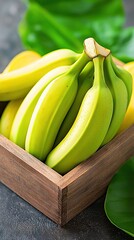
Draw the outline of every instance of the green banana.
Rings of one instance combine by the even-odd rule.
[[[77,60],[80,55],[71,50],[67,49],[60,49],[49,53],[45,55],[40,59],[28,65],[13,71],[5,73],[1,73],[0,76],[0,101],[7,101],[11,99],[21,98],[25,96],[37,81],[47,73],[51,70],[59,66],[71,65],[72,64]],[[19,97],[17,92],[17,91],[19,92]]]
[[[76,118],[71,128],[65,137],[48,155],[45,163],[50,167],[54,169],[59,173],[64,174],[83,161],[90,157],[100,146],[107,132],[112,117],[113,109],[113,99],[110,91],[106,84],[104,76],[103,67],[103,61],[104,57],[100,56],[97,52],[97,56],[95,55],[93,59],[94,67],[94,77],[93,86],[89,89],[85,95],[78,113]]]
[[[28,128],[32,115],[32,114],[37,103],[39,98],[43,91],[49,83],[59,76],[67,71],[70,67],[71,66],[62,66],[54,69],[49,72],[36,83],[24,99],[15,117],[11,130],[10,136],[10,140],[17,144],[18,145],[23,148],[25,148],[25,140]]]
[[[14,100],[9,102],[6,106],[2,114],[1,119],[0,129],[0,133],[6,137],[9,138],[12,125],[14,118],[23,100],[24,99],[20,99],[18,100]]]
[[[114,105],[113,114],[109,128],[107,133],[103,141],[102,145],[103,145],[110,141],[116,134],[119,129],[121,124],[123,120],[127,109],[128,101],[128,94],[126,86],[122,80],[116,75],[113,68],[112,59],[111,55],[110,55],[105,59],[104,63],[105,75],[106,75],[105,77],[107,81],[106,82],[112,94],[113,98]]]
[[[132,92],[132,83],[133,81],[132,76],[127,70],[120,66],[118,66],[113,62],[115,61],[111,61],[112,63],[113,68],[115,72],[118,77],[119,78],[123,81],[126,86],[128,94],[128,106],[131,98]]]
[[[25,149],[30,153],[35,156],[39,159],[43,161],[52,148],[57,134],[62,122],[73,102],[75,98],[77,92],[78,84],[78,78],[79,74],[88,62],[89,58],[84,51],[79,58],[69,70],[64,74],[60,76],[50,83],[43,92],[39,99],[37,104],[35,108],[31,119],[26,137]]]
[[[84,96],[89,89],[92,85],[93,81],[93,63],[91,62],[89,62],[85,67],[83,70],[80,74],[78,80],[78,89],[76,97],[64,120],[61,126],[55,141],[54,146],[56,146],[65,136],[71,127],[75,119],[79,109]]]

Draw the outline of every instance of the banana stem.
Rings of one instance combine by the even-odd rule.
[[[106,85],[104,74],[104,69],[103,71],[104,65],[103,67],[104,61],[104,57],[100,55],[98,57],[94,58],[93,57],[94,69],[94,79],[93,86],[97,86],[97,87],[99,86]]]
[[[72,74],[79,75],[79,74],[89,61],[91,61],[91,60],[84,51],[83,52],[76,62],[75,62],[69,70],[68,73],[70,74],[71,73]]]
[[[84,44],[84,48],[85,52],[89,58],[93,59],[94,58],[98,56],[99,55],[106,57],[110,54],[110,50],[105,48],[97,43],[93,38],[87,38],[89,39],[85,39]]]

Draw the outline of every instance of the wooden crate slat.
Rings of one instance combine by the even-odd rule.
[[[59,218],[58,197],[58,188],[57,183],[61,177],[61,176],[49,168],[44,164],[28,154],[24,150],[20,150],[19,147],[13,144],[5,138],[0,139],[0,180],[7,186],[32,205],[54,221],[58,222],[60,217]],[[12,147],[12,149],[9,148]]]

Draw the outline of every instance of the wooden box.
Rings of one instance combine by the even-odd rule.
[[[80,164],[72,170],[63,176],[62,176],[28,153],[4,137],[0,135],[0,181],[33,206],[43,213],[52,220],[58,224],[63,225],[65,224],[92,203],[104,193],[113,175],[126,160],[134,154],[134,124],[133,126],[114,138],[114,139],[95,153],[94,155],[84,162]]]

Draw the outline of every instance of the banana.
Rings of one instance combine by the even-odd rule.
[[[130,73],[124,68],[123,67],[123,66],[116,65],[114,61],[111,61],[112,63],[113,68],[115,72],[118,77],[119,78],[123,81],[126,86],[128,94],[128,106],[131,98],[132,92],[132,77]]]
[[[130,73],[133,77],[134,73],[134,61],[130,61],[132,62],[129,62],[123,65],[123,68],[129,72],[130,72]]]
[[[43,56],[43,57],[36,61],[23,67],[13,71],[5,73],[1,73],[0,76],[0,101],[7,101],[12,99],[16,99],[16,95],[14,93],[18,91],[19,93],[19,97],[17,94],[17,98],[21,98],[25,96],[37,81],[47,73],[51,70],[59,66],[70,65],[76,61],[80,55],[68,49],[60,49],[49,53]]]
[[[9,92],[0,93],[0,100],[1,102],[17,100],[18,99],[23,98],[27,95],[30,90],[30,88],[26,88],[21,90],[17,90],[11,91],[9,89]]]
[[[24,99],[19,99],[17,100],[13,100],[8,103],[5,108],[1,118],[1,126],[0,131],[5,137],[9,138],[12,125],[16,114],[23,100]],[[22,67],[35,61],[41,57],[38,53],[31,51],[25,51],[16,55],[7,66],[3,72],[4,73],[6,73]],[[17,94],[19,97],[19,93],[17,92],[13,94]]]
[[[116,75],[113,68],[112,59],[111,55],[110,55],[105,59],[104,64],[105,74],[106,82],[108,86],[109,87],[113,97],[114,108],[113,109],[113,114],[109,128],[105,137],[102,143],[102,145],[106,144],[108,142],[115,136],[119,129],[125,115],[127,109],[128,101],[128,94],[126,86],[122,80]]]
[[[18,145],[23,148],[25,148],[25,140],[28,128],[32,114],[40,96],[43,91],[49,83],[62,74],[66,72],[69,68],[69,66],[62,66],[54,69],[49,72],[37,82],[29,92],[22,103],[15,117],[11,130],[10,136],[10,140],[17,144]]]
[[[30,64],[36,61],[42,57],[37,53],[33,51],[25,51],[18,54],[12,59],[4,70],[3,73],[7,73],[21,68]],[[1,101],[7,101],[7,99],[9,100],[18,99],[21,97],[19,96],[24,96],[29,92],[29,88],[26,88],[26,89],[11,91],[5,93],[1,93],[0,96]],[[8,99],[7,97],[8,95]]]
[[[123,68],[129,72],[130,72],[131,76],[132,75],[134,74],[134,61],[130,61],[132,62],[129,62],[123,65]]]
[[[54,146],[56,146],[65,136],[71,127],[75,119],[79,109],[84,96],[89,89],[92,85],[93,81],[93,63],[91,62],[89,62],[85,67],[83,70],[80,74],[78,80],[78,89],[76,97],[64,120],[61,126],[55,141]]]
[[[49,152],[52,148],[57,134],[62,122],[73,102],[75,98],[77,92],[78,84],[78,78],[79,74],[88,62],[89,58],[84,51],[79,58],[69,70],[64,74],[60,76],[50,83],[45,89],[39,99],[34,110],[28,129],[26,137],[25,149],[30,153],[35,156],[39,159],[43,161],[46,157]]]
[[[2,114],[1,119],[0,129],[0,133],[6,137],[9,138],[12,125],[14,118],[23,100],[24,99],[20,99],[18,100],[14,100],[9,102],[5,108]]]
[[[109,127],[112,116],[113,110],[113,99],[110,91],[105,82],[104,74],[103,69],[103,63],[104,57],[103,57],[97,53],[97,57],[94,53],[93,55],[94,69],[94,78],[93,85],[87,92],[84,97],[80,108],[76,118],[71,128],[65,137],[48,155],[45,163],[50,167],[54,169],[61,174],[64,174],[83,161],[90,157],[100,146],[106,134]],[[86,51],[90,50],[90,43],[89,47]]]
[[[3,73],[6,73],[14,70],[17,69],[21,68],[35,61],[36,61],[41,58],[41,55],[33,51],[24,51],[22,52],[21,52],[18,54],[12,59],[4,70]]]
[[[130,101],[128,106],[127,111],[124,118],[122,123],[118,132],[119,133],[123,131],[129,127],[133,124],[134,124],[134,62],[130,62],[128,63],[123,66],[125,70],[126,68],[127,72],[128,70],[132,76],[133,80],[132,89],[132,93]]]

